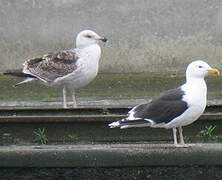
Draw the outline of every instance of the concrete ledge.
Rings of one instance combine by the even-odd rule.
[[[66,145],[34,146],[8,146],[0,147],[0,167],[72,167],[130,167],[153,166],[171,166],[194,165],[222,165],[222,144],[197,144],[193,147],[185,148],[176,148],[169,144],[108,144],[86,145]]]
[[[76,100],[79,102],[77,102],[79,107],[128,107],[132,107],[139,104],[144,103],[145,103],[150,100],[148,97],[140,98],[119,98],[121,97],[116,98],[112,98],[86,97],[80,97]],[[55,107],[61,108],[62,106],[62,100],[60,99],[61,100],[54,99],[50,101],[38,100],[28,100],[24,101],[25,100],[18,100],[0,100],[0,107],[2,108],[19,107],[44,108],[57,108]],[[208,103],[207,101],[208,106],[222,105],[222,99],[215,98],[213,99],[208,99]],[[70,98],[68,102],[67,101],[68,107],[72,108],[72,103]]]

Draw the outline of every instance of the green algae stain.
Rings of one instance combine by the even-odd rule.
[[[149,73],[151,74],[99,74],[94,81],[93,81],[88,85],[80,89],[77,89],[76,96],[79,97],[108,98],[115,98],[113,99],[124,98],[141,98],[154,97],[160,93],[168,89],[174,88],[180,85],[185,82],[185,77],[181,75],[161,74],[155,74]],[[53,100],[51,99],[57,100],[62,98],[62,93],[61,89],[57,88],[49,87],[39,83],[35,82],[27,84],[22,85],[15,88],[11,86],[22,80],[21,78],[16,78],[8,76],[2,76],[1,74],[0,79],[1,86],[0,87],[1,94],[0,95],[0,100]],[[208,89],[208,98],[220,98],[222,95],[222,78],[220,77],[210,76],[206,78]]]

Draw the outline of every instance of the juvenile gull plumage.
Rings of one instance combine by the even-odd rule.
[[[73,106],[76,107],[75,89],[82,87],[86,85],[95,78],[98,72],[99,65],[99,61],[101,54],[101,49],[99,45],[98,46],[98,41],[106,42],[108,40],[104,37],[102,37],[90,30],[84,30],[79,32],[76,38],[76,49],[65,50],[53,53],[49,53],[41,57],[29,59],[23,63],[23,70],[8,70],[3,74],[8,75],[12,75],[26,78],[23,81],[16,84],[16,86],[35,80],[39,80],[44,83],[51,86],[55,86],[63,88],[63,105],[65,109],[67,107],[66,92],[66,88],[72,89]]]
[[[187,68],[186,73],[186,83],[177,88],[169,90],[165,92],[155,99],[150,102],[145,104],[141,104],[136,106],[130,110],[127,117],[123,119],[109,124],[110,127],[113,128],[120,127],[121,129],[135,127],[145,127],[164,128],[168,129],[173,128],[174,145],[178,147],[184,147],[189,146],[184,143],[182,132],[182,127],[190,124],[197,120],[204,111],[206,106],[207,98],[207,87],[204,78],[208,73],[219,74],[218,70],[210,67],[208,64],[201,60],[197,60],[190,63]],[[180,140],[180,144],[177,143],[177,133],[176,135],[177,127],[179,130]]]

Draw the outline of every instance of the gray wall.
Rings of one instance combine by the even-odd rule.
[[[0,69],[21,67],[24,60],[44,53],[57,50],[70,48],[74,46],[74,40],[76,33],[83,29],[90,29],[95,30],[98,34],[106,36],[109,40],[107,44],[102,45],[103,50],[100,72],[159,72],[157,71],[167,72],[171,71],[184,72],[185,66],[191,59],[204,59],[212,65],[222,69],[222,0],[0,0]]]

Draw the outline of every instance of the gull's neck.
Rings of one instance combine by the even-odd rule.
[[[185,84],[181,86],[181,88],[185,93],[184,97],[183,95],[183,100],[187,102],[188,104],[188,106],[199,106],[197,107],[202,109],[202,112],[206,106],[207,102],[207,87],[204,78],[198,78],[188,77]]]
[[[198,77],[186,76],[186,84],[191,84],[193,85],[198,84],[206,84],[205,81],[204,77]]]
[[[94,64],[95,67],[95,63],[98,63],[101,55],[101,49],[99,45],[100,44],[94,43],[88,46],[81,46],[76,48],[77,50],[77,54],[81,56],[81,57],[85,59],[84,61],[89,61]]]
[[[85,43],[80,42],[82,41],[77,40],[76,43],[76,48],[81,49],[95,45],[98,45],[97,42]]]
[[[203,77],[193,77],[187,76],[186,81],[186,82],[182,87],[182,89],[186,91],[189,96],[192,97],[193,100],[202,101],[206,102],[207,94],[207,88],[206,83]]]

